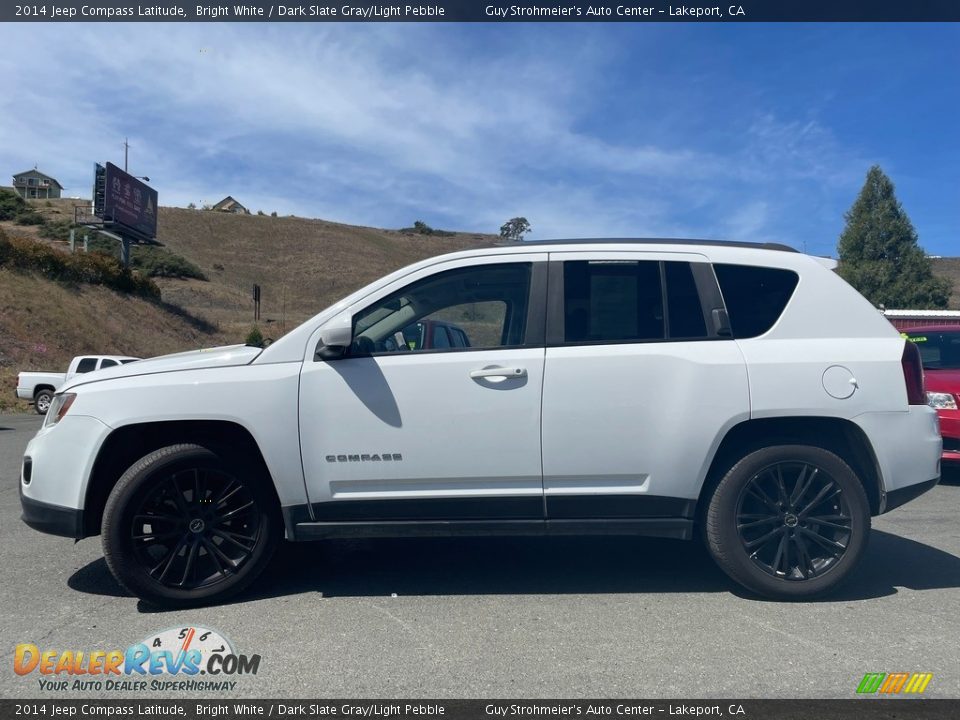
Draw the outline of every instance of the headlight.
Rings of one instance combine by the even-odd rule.
[[[63,393],[61,394],[56,394],[53,399],[44,421],[44,427],[49,427],[55,425],[66,415],[73,403],[76,397],[76,393]]]
[[[955,398],[952,394],[948,393],[931,392],[927,391],[927,398],[928,404],[935,409],[953,410],[957,410],[958,406]]]

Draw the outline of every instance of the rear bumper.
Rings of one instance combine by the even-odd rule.
[[[24,496],[21,489],[20,497],[22,509],[22,521],[34,529],[48,534],[72,538],[76,540],[83,538],[83,514],[82,510],[55,505],[35,500]]]
[[[936,486],[940,478],[938,477],[925,482],[912,485],[889,492],[886,497],[886,504],[883,512],[888,512],[912,500]]]
[[[882,483],[879,512],[883,513],[916,497],[935,485],[940,475],[940,465],[943,448],[937,412],[927,405],[912,405],[904,412],[881,412],[865,413],[854,418],[854,422],[861,427],[873,448]]]

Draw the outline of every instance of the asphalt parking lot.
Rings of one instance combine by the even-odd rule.
[[[112,578],[102,558],[99,537],[74,542],[39,534],[21,523],[17,488],[20,458],[41,419],[25,415],[0,417],[0,692],[0,698],[83,697],[83,692],[53,695],[40,690],[36,675],[21,677],[12,672],[14,645],[29,642],[43,649],[119,650],[169,627],[200,626],[221,631],[240,652],[262,655],[258,675],[238,678],[232,697],[572,698],[577,697],[824,697],[851,698],[865,672],[933,672],[926,696],[960,698],[960,482],[955,475],[918,500],[875,521],[869,552],[857,575],[838,596],[817,603],[791,604],[756,600],[737,591],[697,543],[621,538],[430,539],[331,542],[283,547],[268,572],[252,590],[228,605],[188,611],[158,612],[127,595]],[[86,694],[130,697],[126,691]]]

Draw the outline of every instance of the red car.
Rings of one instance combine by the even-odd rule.
[[[960,326],[933,326],[920,328],[910,328],[902,330],[903,336],[915,344],[920,351],[924,372],[928,403],[938,411],[943,442],[942,462],[960,466],[960,395]]]

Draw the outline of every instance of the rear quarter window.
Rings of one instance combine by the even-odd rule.
[[[782,314],[798,283],[799,277],[795,272],[785,269],[727,264],[715,264],[714,268],[727,310],[733,336],[738,339],[755,337],[768,332]]]
[[[80,360],[75,371],[78,374],[90,372],[96,369],[97,365],[97,358],[93,357],[85,357]]]

